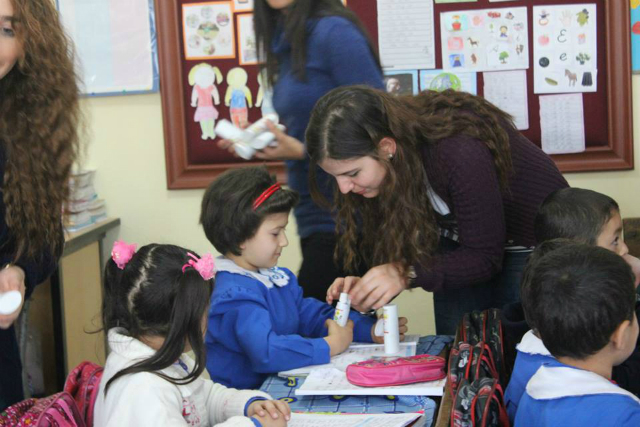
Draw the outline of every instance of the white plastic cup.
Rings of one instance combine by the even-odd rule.
[[[16,290],[12,290],[4,293],[0,293],[0,315],[8,315],[13,313],[19,308],[22,301],[22,296],[20,292]]]
[[[400,352],[399,337],[398,310],[396,304],[392,304],[383,306],[384,332],[384,339],[385,355],[396,355]]]
[[[344,292],[340,294],[340,297],[336,307],[333,320],[341,327],[345,327],[347,323],[349,318],[350,308],[350,304],[351,302],[348,294]]]

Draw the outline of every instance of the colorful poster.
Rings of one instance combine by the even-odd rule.
[[[418,70],[398,70],[396,71],[385,71],[384,76],[384,81],[387,93],[390,93],[396,95],[418,95]]]
[[[182,4],[184,49],[186,59],[192,60],[199,59],[216,59],[235,58],[235,36],[233,15],[231,2],[208,2],[204,3]]]
[[[441,70],[421,70],[419,74],[420,80],[420,91],[430,90],[441,91],[448,89],[452,89],[458,91],[462,91],[477,95],[477,73],[471,72],[459,72],[451,70]]]
[[[632,69],[634,73],[640,73],[640,0],[630,0],[631,6],[631,33],[632,55]]]
[[[440,15],[442,57],[444,69],[455,69],[459,71],[497,71],[519,69],[525,69],[529,68],[527,7],[515,7],[445,12]]]
[[[238,39],[239,51],[239,65],[254,65],[258,63],[257,45],[253,23],[253,14],[239,14],[237,17]]]
[[[533,20],[534,71],[534,93],[597,92],[597,39],[596,4],[568,4],[553,6],[533,6]]]

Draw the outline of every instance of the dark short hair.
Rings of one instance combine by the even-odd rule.
[[[570,357],[576,359],[584,359],[600,351],[609,343],[611,336],[621,323],[627,320],[633,320],[636,296],[634,284],[634,276],[629,265],[618,255],[604,248],[577,243],[568,243],[546,254],[536,263],[531,274],[531,286],[526,296],[530,315],[545,346],[554,357]]]
[[[542,242],[537,246],[529,256],[523,271],[522,280],[520,286],[520,295],[523,311],[528,325],[531,329],[535,329],[535,325],[529,313],[531,309],[529,306],[530,298],[529,293],[532,287],[536,285],[532,280],[533,272],[540,260],[549,253],[567,244],[575,243],[573,240],[561,238],[559,239],[554,239]]]
[[[279,213],[288,213],[297,203],[299,199],[298,193],[290,189],[282,188],[275,192],[254,211],[253,206],[254,201],[267,189],[276,182],[275,177],[270,175],[265,167],[248,167],[229,170],[219,176],[210,184],[203,197],[201,209],[200,222],[208,239],[218,252],[224,255],[228,253],[236,255],[241,255],[240,245],[255,235],[259,227],[268,215]]]
[[[534,232],[537,243],[556,238],[566,238],[575,240],[586,244],[595,245],[603,226],[611,219],[613,212],[619,212],[619,207],[616,201],[610,197],[592,190],[577,188],[563,188],[552,193],[545,199],[539,209],[535,219]]]

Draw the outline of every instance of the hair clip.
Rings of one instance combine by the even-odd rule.
[[[135,253],[137,244],[128,244],[121,240],[119,240],[114,242],[111,254],[112,259],[116,264],[119,269],[123,270],[125,266],[131,259]]]
[[[253,204],[253,209],[254,211],[266,200],[274,193],[281,188],[281,184],[276,182],[276,183],[272,185],[268,188],[259,196],[256,199]]]
[[[192,258],[185,263],[182,268],[183,274],[188,267],[192,267],[199,272],[201,276],[204,280],[208,280],[212,279],[215,275],[215,265],[213,257],[210,253],[205,254],[202,258],[198,258],[197,256],[193,254],[188,252],[187,255]]]

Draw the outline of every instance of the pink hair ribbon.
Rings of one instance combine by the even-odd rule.
[[[135,253],[137,244],[128,244],[121,240],[119,240],[114,242],[111,254],[112,259],[116,264],[119,269],[123,270],[125,266],[131,259]]]
[[[205,280],[209,280],[213,278],[215,274],[215,266],[213,257],[210,253],[205,254],[202,258],[198,258],[197,256],[193,254],[188,252],[187,255],[191,258],[182,267],[183,274],[188,267],[192,267],[200,273],[201,277]]]

